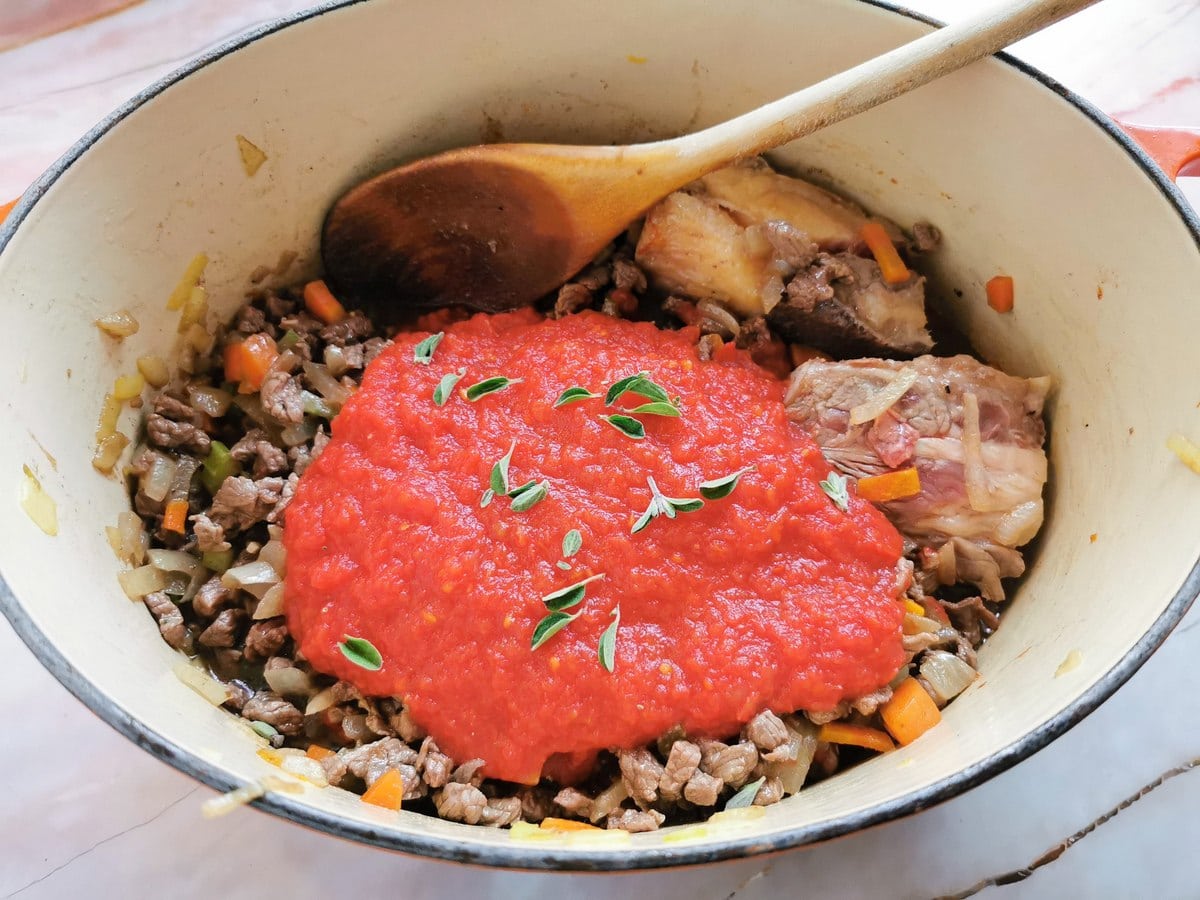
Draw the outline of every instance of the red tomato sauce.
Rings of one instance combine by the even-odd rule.
[[[414,363],[414,346],[425,334],[403,335],[368,368],[362,387],[334,421],[332,441],[302,477],[286,516],[288,627],[315,668],[347,680],[368,694],[403,696],[412,715],[454,759],[483,758],[489,777],[535,783],[549,757],[586,761],[597,749],[639,747],[680,724],[689,736],[726,736],[761,711],[825,710],[886,685],[901,664],[900,536],[875,508],[851,495],[847,513],[838,509],[818,484],[830,471],[814,443],[785,417],[782,386],[739,351],[701,362],[693,329],[672,332],[588,312],[554,321],[521,312],[475,318],[449,326],[429,365]],[[553,408],[562,390],[580,385],[602,395],[618,379],[644,370],[680,404],[680,419],[643,415],[645,439],[634,441],[598,417],[615,412],[601,398]],[[698,484],[754,465],[731,495],[670,519],[660,515],[636,535],[630,528],[650,504],[649,476],[669,498],[698,498]],[[525,512],[514,512],[508,497],[480,506],[493,466],[515,442],[509,481],[548,480],[549,496]],[[530,636],[547,612],[543,596],[599,573],[574,611],[580,616],[534,651]],[[337,648],[346,635],[367,639],[381,652],[383,667],[375,673],[352,664]],[[613,673],[601,666],[596,646],[620,605]],[[471,403],[464,388],[497,374],[523,381]],[[431,399],[442,376],[462,369],[465,374],[443,407]],[[572,527],[582,532],[582,547],[561,570],[563,537]],[[627,395],[617,406],[647,402]]]

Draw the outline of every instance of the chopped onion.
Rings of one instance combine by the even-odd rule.
[[[263,674],[266,681],[273,691],[284,696],[309,696],[313,694],[313,685],[310,675],[303,670],[296,667],[289,666],[285,667],[265,669]]]
[[[258,560],[268,563],[281,578],[286,574],[286,561],[287,557],[286,550],[281,541],[273,539],[267,542],[258,553]]]
[[[221,417],[225,415],[233,400],[233,395],[226,391],[211,386],[201,385],[193,385],[188,387],[188,394],[192,406],[213,417]]]
[[[919,670],[921,676],[938,706],[943,706],[963,691],[974,681],[978,674],[970,665],[954,654],[941,650],[930,650],[925,653]]]
[[[336,704],[336,695],[334,689],[335,685],[332,685],[320,691],[309,700],[304,711],[304,716],[310,716],[322,712]]]
[[[147,565],[130,570],[120,572],[117,576],[119,583],[130,600],[141,601],[147,594],[164,589],[167,584],[166,574],[161,570],[151,565]]]
[[[775,777],[781,780],[785,796],[800,792],[808,775],[817,747],[817,727],[803,716],[788,716],[783,719],[788,735],[788,743],[796,749],[795,759],[781,762],[763,762],[763,773],[769,777]]]
[[[214,705],[219,706],[225,703],[229,697],[227,688],[196,667],[188,662],[181,662],[175,666],[173,670],[178,679]]]
[[[630,794],[623,778],[617,778],[609,788],[601,792],[594,800],[589,817],[590,821],[594,823],[605,817],[624,801]]]
[[[740,324],[735,316],[724,307],[714,301],[706,299],[699,302],[697,308],[703,316],[721,328],[724,336],[732,339],[737,337],[740,331]]]
[[[311,419],[306,418],[303,422],[287,426],[281,433],[281,439],[284,446],[292,447],[307,443],[313,439],[317,432],[319,425]]]
[[[118,516],[117,530],[120,536],[120,547],[118,551],[119,557],[133,566],[140,566],[144,562],[149,545],[149,536],[146,531],[141,517],[132,511],[123,511]]]
[[[57,504],[45,491],[34,473],[26,464],[22,468],[24,477],[22,482],[19,501],[23,510],[33,523],[47,535],[53,537],[58,534]]]
[[[970,507],[977,512],[999,511],[1008,509],[1009,504],[1002,498],[993,497],[990,480],[982,455],[982,443],[978,399],[974,393],[964,393],[963,398],[963,417],[962,440],[964,459],[964,474],[965,488]]]
[[[256,607],[252,616],[253,620],[262,620],[272,618],[283,614],[285,609],[284,602],[284,586],[281,582],[270,587],[266,592]]]
[[[902,630],[905,635],[913,635],[921,633],[937,633],[942,627],[939,622],[929,617],[917,615],[913,613],[906,613],[902,625]]]
[[[139,324],[135,317],[125,308],[98,318],[95,323],[102,331],[119,340],[137,333],[139,329]]]
[[[167,495],[167,501],[187,500],[190,493],[193,477],[202,464],[200,460],[191,456],[183,456],[178,459],[173,477]]]
[[[206,571],[198,558],[189,553],[182,551],[159,549],[150,549],[146,555],[151,566],[165,572],[177,572],[193,577]]]
[[[157,356],[142,356],[137,359],[136,364],[138,370],[152,387],[160,388],[166,385],[170,378],[169,368],[163,359]]]
[[[287,773],[294,775],[319,787],[328,787],[329,783],[324,770],[320,762],[301,753],[296,755],[285,755],[280,764],[280,768]]]
[[[167,495],[175,475],[177,464],[175,460],[163,454],[156,453],[146,474],[142,476],[140,486],[142,493],[151,500],[157,502],[163,501]]]
[[[918,374],[914,368],[908,367],[901,369],[891,380],[877,391],[865,402],[850,409],[849,422],[852,426],[875,420],[880,415],[888,410],[905,395],[917,380]]]
[[[114,399],[123,403],[132,400],[140,395],[145,388],[146,382],[140,372],[130,375],[118,376],[115,380],[112,395]]]
[[[261,600],[270,588],[280,582],[280,576],[269,563],[258,560],[228,569],[220,576],[222,584],[231,589],[243,589]]]
[[[332,376],[328,368],[320,364],[304,361],[303,369],[308,378],[310,383],[320,395],[331,402],[340,406],[349,398],[350,392]]]
[[[116,432],[117,426],[123,406],[122,402],[110,393],[105,396],[98,420],[95,436],[95,442],[99,443]]]
[[[332,345],[328,345],[324,351],[324,362],[331,375],[338,378],[348,370],[348,365],[342,348]]]
[[[111,473],[125,448],[129,443],[129,439],[120,432],[115,432],[102,440],[98,445],[92,459],[92,465],[98,471],[104,474]]]

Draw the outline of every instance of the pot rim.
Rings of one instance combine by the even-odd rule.
[[[781,851],[834,838],[915,813],[965,792],[1014,766],[1078,724],[1130,678],[1171,633],[1200,593],[1200,558],[1164,610],[1132,648],[1077,699],[1036,729],[986,758],[924,788],[828,822],[799,827],[765,838],[749,835],[731,836],[717,846],[709,844],[658,846],[635,851],[626,846],[609,850],[529,845],[471,845],[414,831],[406,833],[346,819],[300,802],[284,793],[270,792],[252,804],[282,818],[339,837],[390,850],[461,863],[527,870],[618,871],[701,864]],[[221,792],[242,786],[244,782],[227,777],[220,767],[178,746],[135,717],[73,667],[31,619],[0,572],[0,610],[43,666],[92,712],[138,746],[187,775]],[[0,255],[21,223],[51,186],[110,129],[177,82],[212,63],[286,27],[370,0],[331,0],[313,8],[266,23],[218,45],[136,94],[89,130],[30,186],[0,228]],[[1108,116],[1051,77],[1002,51],[995,58],[1033,79],[1072,105],[1128,154],[1178,214],[1200,248],[1200,217],[1143,149]],[[936,28],[941,21],[885,0],[856,0]]]

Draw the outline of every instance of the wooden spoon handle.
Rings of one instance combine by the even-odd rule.
[[[942,28],[880,56],[729,121],[659,145],[664,150],[668,144],[676,151],[682,168],[692,170],[691,179],[723,165],[764,152],[880,104],[986,56],[1092,4],[1099,0],[1009,0],[999,5]]]

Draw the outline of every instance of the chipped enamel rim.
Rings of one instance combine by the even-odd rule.
[[[253,805],[291,821],[361,843],[438,859],[489,866],[540,870],[619,871],[699,864],[780,851],[833,838],[914,813],[955,796],[1003,772],[1050,743],[1085,718],[1132,676],[1178,624],[1200,591],[1200,559],[1156,621],[1123,658],[1074,701],[1039,728],[983,760],[921,790],[824,823],[802,826],[769,837],[731,836],[719,844],[581,850],[538,845],[474,846],[419,833],[380,829],[302,804],[285,794],[269,793]],[[136,718],[74,668],[33,622],[0,573],[0,608],[19,636],[54,677],[104,721],[145,750],[184,773],[222,792],[241,786],[217,766],[176,745]],[[88,132],[26,191],[0,230],[0,254],[31,210],[52,185],[116,124],[185,77],[284,28],[368,0],[337,0],[262,26],[216,47],[134,96]],[[1002,52],[996,57],[1063,99],[1123,149],[1170,204],[1200,247],[1200,218],[1148,155],[1108,117],[1052,78]],[[936,27],[942,23],[916,12],[878,0],[858,1]]]

